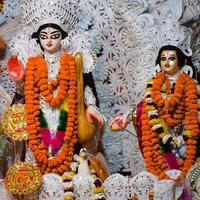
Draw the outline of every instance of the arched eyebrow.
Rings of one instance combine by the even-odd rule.
[[[51,35],[56,33],[60,33],[60,31],[54,31],[50,33]]]
[[[172,56],[176,56],[176,53],[168,53],[170,54],[165,55],[167,54],[161,54],[161,57]]]
[[[41,31],[40,34],[43,33],[41,34],[46,34],[47,36],[48,33],[44,31]]]
[[[51,35],[56,33],[60,33],[60,32],[56,30],[57,31],[54,31],[50,33]],[[48,35],[48,33],[44,31],[41,31],[40,33]]]

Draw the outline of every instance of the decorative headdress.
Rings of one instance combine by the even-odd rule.
[[[23,17],[27,25],[27,26],[31,28],[33,32],[36,32],[40,26],[44,24],[53,23],[59,25],[65,32],[69,33],[78,19],[80,14],[79,4],[79,0],[71,0],[73,1],[65,0],[19,0],[23,15]]]
[[[192,55],[191,44],[191,29],[188,28],[184,26],[180,25],[180,19],[182,15],[183,11],[183,4],[182,0],[178,0],[174,1],[175,0],[169,0],[169,1],[163,4],[159,11],[154,12],[155,16],[157,20],[158,30],[157,34],[158,38],[157,44],[159,49],[160,47],[167,45],[172,45],[177,47],[182,50],[182,51],[186,56],[190,56]]]

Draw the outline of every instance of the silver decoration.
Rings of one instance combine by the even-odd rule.
[[[129,183],[130,187],[131,196],[138,196],[136,197],[140,200],[146,199],[149,199],[149,194],[153,192],[154,191],[156,187],[157,179],[154,175],[147,172],[142,172],[140,173],[134,177],[131,178]]]
[[[128,181],[127,177],[125,177],[119,174],[114,174],[107,178],[106,180],[103,184],[104,188],[104,192],[107,198],[105,199],[110,200],[114,200],[112,199],[119,200],[127,200],[128,196],[127,197],[128,191]]]
[[[93,182],[94,182],[93,178],[90,176],[84,175],[86,176],[82,175],[75,175],[72,180],[73,180],[74,188],[75,199],[78,200],[83,200],[87,199],[88,200],[92,200],[93,194],[92,190],[93,186]]]
[[[189,180],[189,185],[191,186],[192,198],[193,200],[197,200],[200,199],[200,188],[199,190],[200,186],[200,163],[198,160],[190,169],[187,174],[187,177],[186,175],[188,182]]]
[[[17,1],[18,0],[4,0],[3,2],[4,6],[3,4],[3,9],[0,13],[0,25],[11,19],[11,18],[16,16],[19,15],[20,11]]]
[[[63,46],[71,52],[78,50],[88,53],[87,48],[90,47],[89,51],[94,60],[95,67],[91,66],[85,71],[90,71],[94,68],[93,72],[100,104],[100,111],[108,118],[108,123],[115,116],[126,113],[131,110],[132,106],[138,104],[143,96],[145,84],[147,79],[154,74],[156,70],[159,70],[159,66],[155,66],[156,55],[160,47],[165,44],[172,44],[177,45],[182,48],[187,55],[192,55],[192,48],[194,57],[193,59],[195,66],[199,70],[199,23],[193,23],[193,30],[183,25],[186,22],[199,19],[199,0],[132,0],[82,0],[79,2],[82,11],[80,19],[78,23],[70,33],[67,41],[63,42]],[[130,172],[134,174],[144,170],[144,165],[137,139],[128,132],[129,131],[136,135],[133,125],[129,125],[123,132],[116,133],[112,133],[106,124],[102,140],[103,148],[111,170],[113,173],[121,171],[126,173]],[[28,56],[33,53],[28,50],[26,39],[31,40],[30,30],[21,28],[22,32],[20,36],[16,33],[16,38],[11,38],[17,43],[16,47],[11,45],[12,52],[17,52],[18,55],[25,63]],[[98,59],[94,55],[90,52],[94,52],[98,54]],[[93,63],[89,57],[88,64]],[[72,42],[79,38],[76,44]],[[76,48],[80,43],[81,49]],[[191,33],[195,33],[193,38]],[[75,48],[70,49],[71,45]],[[33,45],[35,50],[37,47]]]
[[[46,174],[42,176],[42,186],[40,187],[39,200],[51,200],[49,199],[56,200],[63,200],[64,198],[64,194],[63,183],[61,177],[55,174],[51,173],[50,174]]]

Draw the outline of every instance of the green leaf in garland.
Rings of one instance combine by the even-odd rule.
[[[159,139],[159,143],[161,151],[164,152],[171,152],[171,146],[170,148],[171,139],[169,139],[166,143],[165,145],[162,141],[162,139]]]
[[[39,119],[41,128],[47,128],[48,126],[48,125],[43,112],[42,111],[41,109],[40,112]]]
[[[66,129],[66,125],[67,121],[68,113],[64,111],[60,111],[59,119],[59,123],[57,129],[58,130],[60,130],[65,131]]]

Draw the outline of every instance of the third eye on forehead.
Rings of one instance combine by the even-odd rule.
[[[58,39],[61,35],[60,31],[56,31],[58,30],[54,31],[53,31],[49,33],[45,31],[41,31],[39,36],[41,40],[42,39],[48,39],[49,36],[51,39]]]

